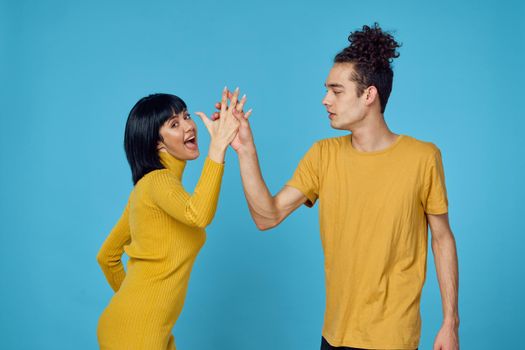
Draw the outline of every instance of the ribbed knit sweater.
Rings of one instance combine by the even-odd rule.
[[[186,162],[179,160],[165,152],[158,152],[165,169],[152,171],[139,180],[131,193],[126,207],[121,217],[103,244],[97,256],[98,261],[112,289],[116,292],[100,318],[97,332],[100,349],[153,350],[176,349],[171,331],[182,309],[193,263],[206,238],[205,227],[211,223],[217,206],[224,166],[207,158],[200,178],[193,194],[187,193],[183,187],[181,181]],[[129,257],[126,272],[121,260],[124,250]]]

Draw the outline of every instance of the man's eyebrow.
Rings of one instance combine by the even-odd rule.
[[[336,88],[343,88],[345,87],[341,84],[335,83],[328,83],[330,84],[325,84],[325,87]]]

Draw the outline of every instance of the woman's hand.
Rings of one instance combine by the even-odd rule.
[[[239,130],[235,137],[231,143],[232,148],[238,153],[245,151],[254,150],[255,146],[254,144],[253,135],[249,123],[248,119],[252,112],[252,109],[245,113],[244,113],[243,109],[247,99],[245,94],[237,104],[233,112],[235,117],[239,120],[240,124]],[[212,116],[212,120],[216,120],[220,119],[220,112],[215,112]],[[227,94],[228,99],[233,99],[233,94],[228,91]],[[216,103],[215,107],[220,111],[221,103]]]
[[[239,89],[237,88],[231,97],[229,107],[228,104],[228,91],[226,86],[223,91],[220,106],[220,118],[212,121],[202,112],[195,112],[202,120],[210,134],[211,139],[208,157],[216,162],[221,163],[224,161],[225,152],[228,146],[234,139],[238,132],[240,124],[237,118],[233,114],[238,101]]]

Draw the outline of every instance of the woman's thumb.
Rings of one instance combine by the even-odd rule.
[[[210,130],[210,128],[213,122],[202,112],[195,112],[195,114],[199,116],[208,130],[209,132]]]

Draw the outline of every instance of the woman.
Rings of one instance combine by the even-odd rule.
[[[181,180],[186,161],[196,159],[199,155],[196,125],[190,117],[184,102],[175,95],[155,94],[143,98],[132,108],[127,121],[125,133],[125,152],[132,171],[134,186],[123,214],[107,238],[98,254],[97,259],[110,285],[116,293],[101,316],[98,325],[98,338],[101,349],[137,349],[158,350],[175,349],[175,343],[171,331],[182,309],[193,263],[206,238],[205,227],[210,224],[216,209],[224,167],[223,163],[226,149],[237,134],[239,123],[233,114],[235,108],[242,110],[246,97],[237,103],[238,89],[227,107],[227,89],[222,94],[220,117],[213,122],[202,113],[197,112],[210,134],[211,140],[208,155],[200,178],[192,196],[184,190]],[[129,257],[126,273],[121,260],[124,250]]]

